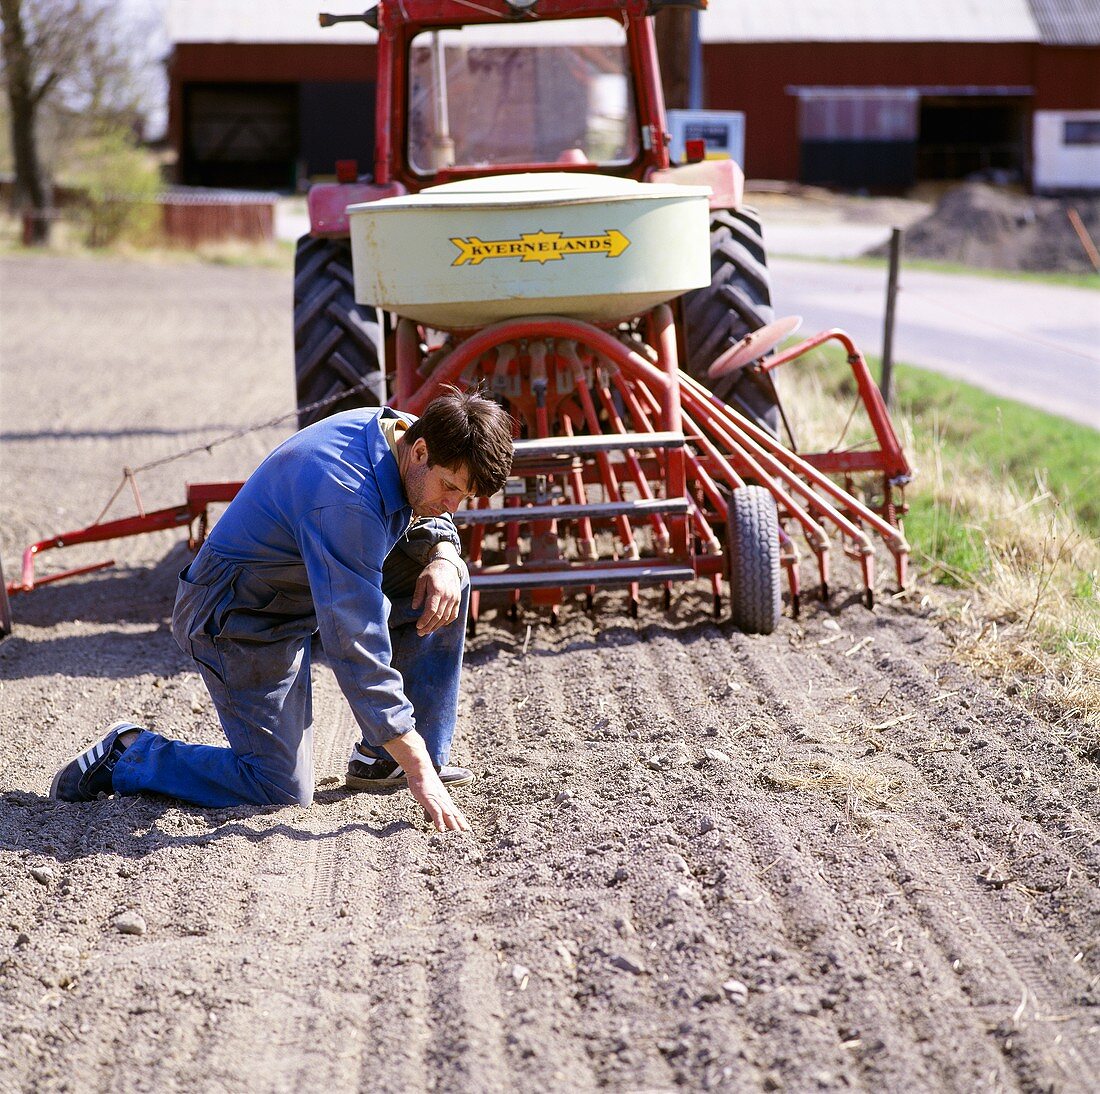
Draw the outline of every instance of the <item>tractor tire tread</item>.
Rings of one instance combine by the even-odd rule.
[[[685,326],[685,371],[712,390],[717,396],[745,413],[751,420],[778,438],[780,418],[774,384],[762,384],[748,371],[711,380],[707,374],[711,365],[726,349],[746,335],[772,321],[771,288],[758,218],[742,210],[716,210],[711,213],[711,285],[685,294],[682,304]]]
[[[299,410],[299,429],[332,414],[356,407],[381,405],[386,396],[385,374],[381,366],[382,327],[377,309],[356,302],[349,240],[304,236],[298,241],[295,263],[294,292],[294,330],[296,393]],[[311,410],[305,408],[338,395],[343,390],[351,393],[345,398]]]

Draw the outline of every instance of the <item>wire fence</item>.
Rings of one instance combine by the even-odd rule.
[[[97,222],[124,223],[130,213],[143,214],[135,219],[149,224],[152,240],[160,244],[192,248],[205,244],[230,242],[257,243],[273,242],[275,238],[276,207],[279,195],[273,192],[250,192],[176,187],[151,197],[122,193],[112,193],[92,198],[86,193],[72,190],[58,191],[53,204],[49,208],[22,211],[19,217],[22,244],[31,245],[42,225],[69,224],[79,228]]]

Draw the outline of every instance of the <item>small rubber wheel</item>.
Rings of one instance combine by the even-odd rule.
[[[746,633],[769,634],[775,630],[781,614],[779,525],[776,506],[772,495],[761,486],[745,486],[734,491],[729,504],[727,551],[731,601],[731,616],[736,626]]]

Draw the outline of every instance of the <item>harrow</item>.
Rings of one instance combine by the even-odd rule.
[[[557,608],[565,588],[584,588],[589,604],[598,587],[628,586],[632,613],[637,611],[640,586],[663,586],[667,597],[672,583],[704,577],[711,581],[716,613],[720,608],[723,577],[729,578],[734,619],[746,631],[771,631],[779,615],[778,566],[785,570],[793,613],[800,608],[799,550],[789,531],[797,528],[816,560],[822,598],[829,597],[831,530],[860,567],[866,604],[873,606],[875,581],[873,536],[881,539],[893,557],[898,585],[904,587],[909,547],[898,525],[898,492],[911,473],[863,355],[842,330],[827,331],[763,362],[738,360],[737,353],[770,351],[773,347],[752,336],[715,363],[712,373],[751,366],[763,374],[833,339],[843,344],[879,446],[845,453],[798,455],[678,368],[673,309],[662,304],[639,327],[611,332],[586,322],[558,317],[523,318],[494,324],[465,339],[448,341],[425,359],[416,355],[412,324],[398,326],[397,406],[419,413],[444,384],[480,385],[504,401],[518,423],[513,479],[501,505],[486,499],[454,516],[467,530],[475,622],[481,590],[506,589],[515,605],[526,590],[535,602]],[[883,504],[876,510],[830,479],[826,473],[879,472]]]
[[[877,440],[877,448],[798,454],[679,369],[673,308],[661,304],[638,323],[609,327],[553,315],[506,320],[466,335],[454,332],[428,351],[415,324],[404,318],[396,326],[395,406],[419,414],[445,384],[481,387],[507,406],[516,424],[514,471],[502,495],[481,499],[454,515],[465,539],[471,575],[471,623],[477,625],[483,593],[503,593],[514,610],[525,595],[556,616],[567,590],[582,591],[589,607],[600,588],[627,588],[631,613],[638,614],[641,587],[662,587],[667,605],[673,583],[708,579],[716,614],[721,612],[723,579],[728,580],[733,619],[743,630],[769,633],[781,614],[779,572],[785,572],[792,614],[798,615],[801,594],[799,535],[815,559],[821,598],[830,596],[832,542],[836,536],[859,567],[866,606],[874,605],[876,537],[892,555],[898,587],[905,586],[909,547],[897,522],[910,469],[862,354],[845,331],[830,329],[774,355],[772,343],[791,327],[782,321],[748,336],[713,363],[712,375],[749,368],[762,377],[831,340],[842,345]],[[231,501],[241,483],[190,484],[183,505],[144,513],[134,482],[138,514],[54,536],[26,548],[20,579],[6,586],[10,595],[111,566],[108,560],[36,578],[35,561],[43,551],[185,526],[193,549],[206,534],[212,505]],[[881,504],[872,507],[828,476],[878,475]]]
[[[338,161],[335,181],[309,191],[310,233],[299,241],[295,269],[295,359],[300,427],[325,414],[385,398],[399,409],[419,414],[445,384],[484,389],[509,410],[515,424],[514,472],[503,493],[457,512],[471,570],[473,623],[490,593],[516,609],[525,598],[555,615],[570,590],[590,603],[603,588],[625,588],[636,613],[642,586],[662,588],[667,603],[674,583],[707,579],[719,613],[726,579],[732,618],[745,631],[770,632],[781,617],[783,573],[795,615],[801,600],[800,539],[815,559],[820,595],[830,596],[833,542],[857,563],[866,604],[875,602],[875,539],[890,551],[899,587],[905,585],[908,549],[899,521],[910,470],[865,360],[847,333],[831,329],[777,352],[798,322],[774,320],[759,216],[743,200],[743,174],[734,161],[708,158],[704,141],[672,165],[651,15],[678,5],[705,7],[704,0],[384,0],[359,15],[323,15],[320,23],[364,22],[378,33],[374,172],[361,176],[354,161]],[[771,375],[828,341],[842,346],[875,438],[875,447],[802,454],[778,440],[784,414]],[[110,564],[95,564],[35,579],[35,558],[45,550],[170,527],[189,527],[192,545],[204,537],[212,505],[232,499],[240,483],[192,484],[183,505],[146,514],[131,474],[138,514],[54,537],[28,547],[13,594]],[[874,505],[859,499],[851,487],[855,476],[877,476]]]

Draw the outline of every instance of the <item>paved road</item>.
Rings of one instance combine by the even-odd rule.
[[[1030,282],[902,269],[895,336],[895,359],[963,380],[990,391],[1100,429],[1100,292],[1088,289],[1048,286]],[[884,269],[776,257],[770,261],[777,315],[798,314],[804,316],[803,335],[835,325],[847,330],[866,353],[881,354],[886,275]]]

